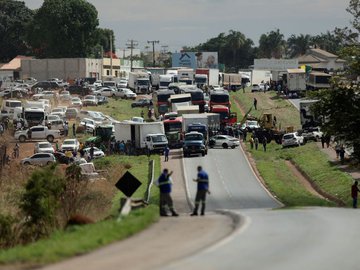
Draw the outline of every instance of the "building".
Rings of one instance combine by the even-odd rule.
[[[23,77],[20,77],[21,65],[21,61],[23,60],[27,60],[34,59],[31,57],[21,56],[17,56],[8,63],[2,64],[0,68],[0,81],[5,81],[9,80],[10,81],[21,79]]]
[[[69,81],[75,80],[77,78],[83,78],[90,77],[98,79],[101,79],[103,67],[103,59],[79,58],[61,58],[57,59],[21,59],[21,67],[20,76],[21,78],[30,77],[36,78],[38,81],[47,80],[51,78],[57,78]]]
[[[324,71],[331,71],[342,70],[344,69],[344,65],[346,61],[339,58],[338,56],[318,48],[312,48],[307,51],[305,55],[303,55],[298,58],[298,62],[300,66],[304,65],[311,66],[313,70]]]

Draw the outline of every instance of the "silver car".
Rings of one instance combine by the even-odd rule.
[[[283,136],[282,141],[282,146],[283,148],[293,146],[299,146],[304,144],[305,142],[304,137],[299,135],[298,132],[294,132],[292,133],[288,133]]]
[[[39,142],[35,143],[34,149],[34,153],[54,153],[54,149],[51,143],[50,143],[46,141],[42,142]]]
[[[21,164],[26,165],[40,165],[42,166],[51,164],[56,162],[55,156],[53,154],[49,153],[37,153],[29,157],[25,158],[21,160]]]
[[[210,138],[209,143],[210,148],[216,147],[229,148],[229,147],[234,148],[240,145],[240,143],[239,139],[236,138],[228,135],[217,135]]]

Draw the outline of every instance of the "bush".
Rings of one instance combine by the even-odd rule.
[[[14,226],[16,221],[15,220],[12,216],[0,214],[0,248],[7,248],[13,245],[14,243],[15,235],[13,229]]]

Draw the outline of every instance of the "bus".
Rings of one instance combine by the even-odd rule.
[[[170,104],[169,101],[170,96],[175,94],[176,93],[172,90],[158,90],[154,96],[154,105],[155,103],[159,114],[164,114],[169,111]]]
[[[198,105],[199,107],[199,112],[202,113],[205,111],[205,106],[206,102],[204,96],[204,91],[195,86],[180,86],[180,92],[182,93],[186,93],[191,95],[191,101],[192,105]]]
[[[230,98],[229,95],[228,91],[224,90],[215,90],[217,91],[212,90],[211,92],[210,90],[210,102],[209,107],[210,105],[210,110],[215,105],[222,105],[226,106],[230,108],[231,106]]]

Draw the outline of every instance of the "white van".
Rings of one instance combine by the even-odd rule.
[[[14,108],[19,107],[17,108],[22,108],[22,102],[19,100],[14,100],[11,99],[7,100],[3,100],[1,111],[6,111],[8,113],[13,114],[14,112]]]

